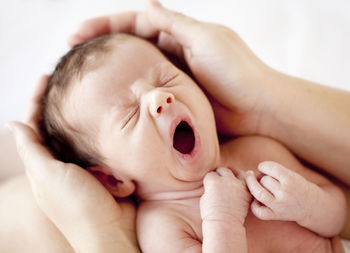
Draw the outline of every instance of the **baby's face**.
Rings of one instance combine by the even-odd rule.
[[[118,42],[113,51],[103,58],[101,66],[85,75],[79,84],[74,84],[65,111],[70,122],[83,126],[95,142],[99,152],[103,157],[110,173],[120,180],[133,180],[137,185],[137,193],[145,198],[159,192],[189,190],[200,185],[203,177],[208,171],[214,169],[219,158],[219,147],[213,112],[208,100],[204,94],[197,86],[194,81],[165,58],[157,48],[145,41],[135,38],[131,38],[124,42]]]

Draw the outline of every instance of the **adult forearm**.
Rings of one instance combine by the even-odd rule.
[[[100,252],[109,253],[119,252],[128,253],[139,253],[140,251],[137,247],[137,243],[135,239],[135,235],[133,231],[122,231],[118,228],[114,228],[113,224],[109,224],[104,228],[90,226],[87,224],[82,227],[81,223],[74,226],[76,229],[71,229],[70,233],[65,233],[65,235],[68,240],[73,248],[75,252],[100,253]]]
[[[231,252],[248,252],[246,233],[244,226],[240,223],[227,222],[219,221],[203,221],[202,228],[203,236],[202,253],[222,252],[220,253]]]
[[[350,93],[345,91],[319,85],[314,83],[275,72],[269,82],[272,87],[269,90],[266,97],[264,113],[262,119],[260,129],[260,134],[266,135],[278,140],[283,143],[290,149],[300,157],[335,176],[346,183],[350,185],[350,129]]]

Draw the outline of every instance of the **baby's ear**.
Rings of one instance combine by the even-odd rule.
[[[111,174],[109,169],[99,166],[92,166],[87,168],[87,170],[101,182],[105,187],[113,196],[123,198],[121,197],[126,197],[132,194],[135,190],[135,186],[134,182],[128,179],[116,179],[114,175],[112,173]]]

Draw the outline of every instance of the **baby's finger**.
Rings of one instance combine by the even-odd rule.
[[[215,182],[216,180],[219,176],[216,171],[212,171],[208,173],[204,176],[203,183],[204,187],[208,187],[212,185],[212,182]]]
[[[216,172],[221,176],[226,176],[226,177],[230,176],[234,176],[233,172],[229,169],[225,167],[221,167],[217,169],[216,168]]]
[[[274,199],[274,196],[259,183],[256,178],[253,172],[251,171],[247,171],[246,176],[246,183],[248,187],[249,190],[254,197],[256,199],[260,202],[267,206],[270,206]]]
[[[263,176],[260,181],[260,185],[261,184],[268,190],[276,197],[276,193],[280,188],[281,185],[280,184],[277,180],[270,176]]]
[[[27,111],[25,117],[25,123],[26,123],[38,133],[39,133],[38,128],[38,122],[41,118],[42,114],[41,101],[44,94],[50,77],[47,75],[42,75],[39,80],[30,100]]]
[[[275,217],[274,213],[270,208],[260,204],[256,199],[254,199],[251,205],[251,209],[254,215],[258,218],[262,220],[272,220],[276,219],[273,217]]]
[[[265,174],[270,176],[276,179],[282,183],[285,182],[287,177],[290,172],[289,170],[280,164],[272,161],[267,161],[260,163],[258,166],[258,170]]]
[[[245,184],[246,172],[247,171],[240,170],[242,169],[234,168],[231,167],[231,169],[233,173],[239,180]]]

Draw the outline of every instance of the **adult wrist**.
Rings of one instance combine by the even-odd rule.
[[[291,89],[289,80],[291,77],[276,70],[268,67],[265,73],[262,83],[264,87],[262,94],[260,97],[260,106],[259,106],[257,119],[258,121],[255,134],[269,137],[273,138],[278,139],[279,133],[282,128],[283,130],[282,124],[283,125],[280,115],[286,113],[285,105],[288,105],[288,100],[290,97],[294,97],[293,93],[293,89]]]

